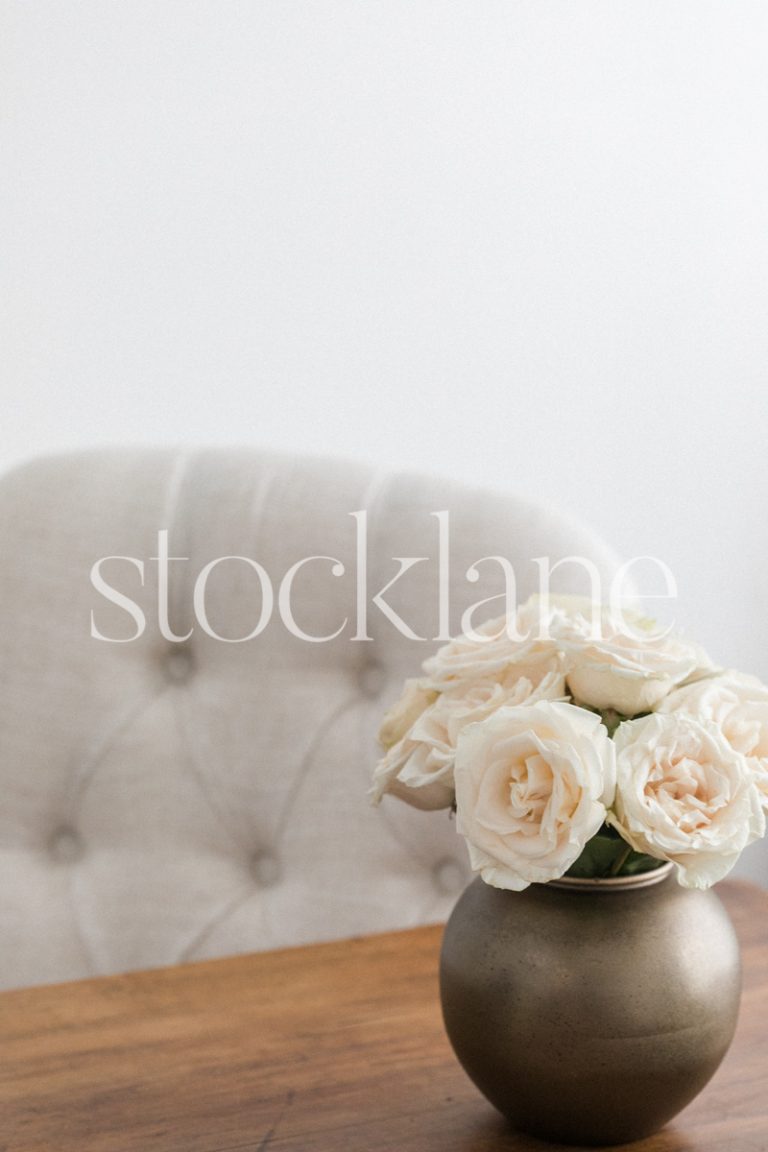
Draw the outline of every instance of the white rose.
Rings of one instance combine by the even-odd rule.
[[[377,804],[385,792],[390,792],[418,807],[437,808],[453,806],[453,773],[456,745],[460,733],[466,725],[480,721],[501,707],[531,703],[544,699],[562,699],[565,689],[564,678],[558,673],[545,674],[535,684],[514,668],[496,680],[476,680],[438,695],[434,703],[421,712],[403,738],[389,750],[374,772],[372,798]]]
[[[419,742],[405,737],[387,751],[374,770],[370,795],[373,803],[378,805],[385,793],[389,793],[417,808],[428,810],[451,808],[454,803],[453,770],[453,753],[447,761],[438,745]],[[410,779],[405,783],[400,777],[404,771],[409,771]]]
[[[707,888],[727,874],[746,845],[765,833],[765,820],[754,778],[744,757],[729,745],[715,724],[678,713],[657,714],[621,724],[615,735],[617,782],[615,809],[608,819],[635,850],[676,864],[679,882],[686,887]]]
[[[611,709],[628,717],[653,709],[677,685],[716,671],[705,651],[676,634],[659,634],[650,620],[625,610],[621,618],[614,618],[609,610],[603,608],[598,627],[593,626],[591,619],[584,615],[579,615],[580,629],[574,634],[572,622],[562,640],[573,663],[566,679],[573,698],[580,703],[602,710]]]
[[[584,596],[565,594],[534,594],[519,608],[516,616],[518,629],[522,632],[534,633],[540,637],[549,637],[564,642],[581,637],[588,628],[599,625],[606,610],[601,603]]]
[[[658,710],[665,713],[678,712],[715,723],[731,747],[745,756],[755,775],[764,807],[768,807],[768,688],[756,678],[732,670],[721,675],[709,678],[676,690],[663,700]]]
[[[480,721],[503,706],[531,705],[541,700],[566,700],[565,677],[558,671],[544,672],[541,667],[521,669],[514,666],[502,673],[498,679],[487,679],[477,680],[440,694],[432,710],[444,718],[451,745],[454,749],[460,732],[466,724]]]
[[[531,610],[529,601],[518,613],[489,620],[474,630],[474,635],[461,635],[453,639],[425,661],[423,667],[428,685],[442,691],[476,680],[502,676],[506,671],[516,667],[520,674],[535,682],[550,673],[563,671],[565,667],[564,655],[553,638],[540,632],[538,613]]]
[[[401,740],[421,714],[436,698],[437,693],[425,687],[422,681],[415,679],[406,679],[401,697],[385,712],[378,734],[378,740],[382,747],[387,750]]]
[[[492,886],[520,891],[533,882],[544,882],[562,876],[578,858],[588,840],[598,831],[614,798],[615,772],[613,745],[598,716],[567,703],[540,702],[528,707],[501,708],[483,721],[464,728],[458,740],[455,764],[457,830],[466,838],[472,867]]]

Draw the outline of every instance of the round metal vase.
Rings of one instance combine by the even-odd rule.
[[[554,1141],[592,1146],[633,1141],[657,1131],[698,1094],[716,1070],[732,1041],[739,1007],[741,972],[738,943],[728,915],[714,892],[683,889],[671,875],[671,865],[646,874],[606,881],[560,881],[513,892],[496,889],[477,879],[464,891],[446,927],[441,954],[441,998],[446,1031],[460,1063],[483,1094],[519,1130]]]

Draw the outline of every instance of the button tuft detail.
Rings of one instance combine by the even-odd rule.
[[[250,864],[250,870],[254,879],[259,886],[266,888],[272,887],[278,883],[281,875],[280,865],[276,856],[267,851],[259,851],[252,856]]]
[[[48,849],[51,856],[57,863],[66,864],[76,863],[82,856],[84,849],[81,837],[75,829],[69,826],[62,826],[53,833],[48,844]]]
[[[374,698],[382,692],[386,682],[386,672],[383,666],[375,661],[370,661],[361,667],[358,673],[358,681],[361,692],[367,697]]]
[[[164,670],[169,681],[180,684],[186,682],[191,677],[194,667],[193,659],[190,651],[183,647],[176,647],[167,653],[164,660]]]

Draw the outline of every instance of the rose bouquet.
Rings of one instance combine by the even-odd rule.
[[[727,874],[745,847],[765,833],[768,802],[768,688],[752,677],[717,668],[700,648],[633,612],[618,612],[579,598],[533,598],[516,611],[448,643],[423,664],[424,677],[407,681],[401,699],[386,713],[379,736],[385,754],[375,769],[372,796],[377,804],[386,792],[423,809],[454,809],[457,829],[466,839],[471,865],[492,886],[515,890],[567,876],[589,878],[635,874],[672,862],[682,886],[705,889]]]

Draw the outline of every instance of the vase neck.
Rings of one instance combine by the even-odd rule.
[[[668,862],[652,870],[632,875],[610,877],[592,878],[572,877],[564,876],[556,880],[549,881],[547,886],[575,890],[602,891],[633,890],[658,884],[667,878],[673,870],[673,864]]]

